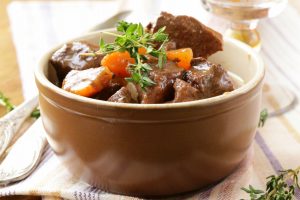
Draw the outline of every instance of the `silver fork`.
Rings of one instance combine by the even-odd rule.
[[[46,145],[47,144],[43,127],[41,120],[42,119],[38,119],[34,124],[30,126],[28,130],[15,142],[9,150],[9,152],[1,163],[0,168],[0,185],[6,185],[10,183],[18,181],[23,179],[30,175],[37,167],[40,161]]]
[[[34,98],[21,104],[21,105],[17,107],[11,112],[3,117],[0,121],[0,146],[1,152],[0,157],[4,156],[4,158],[0,165],[0,185],[4,185],[21,180],[25,178],[33,172],[38,164],[43,153],[44,148],[46,144],[46,139],[43,130],[41,119],[38,119],[9,149],[9,153],[5,156],[3,155],[6,151],[12,140],[18,131],[23,122],[28,118],[33,110],[37,107],[38,103],[38,98],[34,96]]]
[[[20,127],[26,119],[37,106],[38,104],[38,98],[36,95],[35,97],[29,100],[24,102],[6,115],[0,119],[0,157],[2,157],[3,153],[4,153],[14,137]]]

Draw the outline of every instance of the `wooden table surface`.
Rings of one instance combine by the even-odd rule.
[[[11,31],[10,28],[9,21],[6,8],[9,3],[14,0],[0,0],[0,91],[4,93],[8,97],[9,97],[12,103],[16,105],[20,104],[23,100],[21,82],[19,74],[18,65],[16,57],[16,52],[13,44]],[[300,0],[289,0],[289,3],[295,7],[300,12]],[[12,197],[11,199],[39,199],[34,197]],[[5,109],[0,106],[0,116],[5,113]]]
[[[14,48],[11,35],[8,16],[6,11],[6,7],[11,0],[1,0],[0,3],[0,91],[10,98],[12,103],[17,104],[21,103],[23,100],[21,84],[16,56],[15,48]],[[0,110],[0,114],[4,113],[5,109],[1,107]]]

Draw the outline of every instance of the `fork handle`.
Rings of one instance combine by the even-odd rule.
[[[38,96],[36,96],[29,100],[24,102],[6,115],[0,119],[0,158],[11,142],[13,138],[22,124],[35,108],[37,107],[38,103]]]

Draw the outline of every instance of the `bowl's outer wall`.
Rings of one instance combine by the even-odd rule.
[[[191,120],[185,121],[146,123],[140,122],[116,122],[84,116],[67,111],[49,101],[41,94],[40,103],[43,120],[49,143],[58,156],[62,158],[66,166],[75,174],[82,177],[86,181],[98,187],[114,192],[141,196],[164,195],[180,193],[197,189],[222,179],[234,170],[244,157],[253,141],[258,118],[260,99],[260,93],[256,90],[251,98],[246,98],[242,105],[222,113],[214,112],[226,105],[222,104],[216,106],[212,111],[211,116],[201,117],[202,108],[185,108],[184,113],[189,113]],[[144,110],[144,115],[154,115],[158,117],[159,113],[148,113]],[[176,115],[176,111],[168,111],[169,116]],[[119,113],[115,111],[115,116],[117,119]]]
[[[48,142],[58,156],[74,175],[79,176],[85,181],[93,185],[111,192],[141,196],[159,196],[170,195],[195,190],[220,180],[231,173],[245,157],[253,140],[258,122],[260,108],[262,80],[258,81],[252,89],[246,93],[242,93],[229,101],[221,101],[217,103],[205,105],[201,104],[197,105],[162,109],[144,109],[116,108],[112,106],[99,106],[95,104],[87,104],[83,101],[72,100],[46,87],[37,79],[37,85],[40,92],[39,98],[43,122],[47,135]],[[47,68],[47,62],[43,63]]]

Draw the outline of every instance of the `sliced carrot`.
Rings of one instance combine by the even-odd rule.
[[[127,68],[128,64],[132,64],[136,62],[135,61],[132,57],[131,59],[129,52],[125,51],[126,52],[115,52],[108,54],[102,59],[101,64],[103,66],[105,66],[109,68],[116,76],[123,77],[127,77],[130,75],[127,70]]]
[[[167,52],[167,59],[170,60],[175,61],[179,67],[183,68],[187,70],[191,67],[191,65],[190,63],[193,57],[193,52],[191,48],[181,48],[183,49],[179,49],[168,51]]]
[[[147,52],[146,48],[142,47],[138,48],[138,53],[141,55],[145,55]]]
[[[103,88],[107,87],[109,82],[112,78],[112,73],[108,68],[104,67],[99,67],[97,68],[92,68],[84,70],[73,70],[68,73],[63,82],[62,87],[65,90],[70,92],[81,96],[90,97],[101,91]]]

